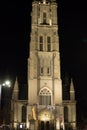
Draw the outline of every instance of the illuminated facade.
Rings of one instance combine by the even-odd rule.
[[[14,86],[14,88],[12,98],[12,107],[11,105],[12,113],[11,119],[12,121],[12,127],[19,128],[27,128],[31,130],[60,130],[60,128],[65,130],[71,127],[76,130],[76,105],[74,88],[73,81],[71,81],[70,88],[70,99],[68,100],[64,100],[63,97],[63,91],[60,68],[60,57],[59,46],[58,25],[57,4],[55,0],[41,0],[43,1],[34,0],[32,3],[32,7],[31,28],[31,33],[30,38],[31,36],[30,45],[30,49],[28,63],[28,100],[18,100],[18,92],[19,92],[18,88],[18,84],[17,79]]]

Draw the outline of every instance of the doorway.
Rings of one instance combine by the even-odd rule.
[[[50,122],[48,121],[41,121],[40,128],[40,130],[50,130]]]
[[[54,130],[54,122],[55,124],[54,120],[54,116],[52,112],[47,109],[45,109],[41,111],[40,112],[38,115],[38,129],[41,130]]]

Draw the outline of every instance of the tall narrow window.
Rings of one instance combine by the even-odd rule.
[[[26,122],[26,106],[23,106],[22,109],[22,122]]]
[[[40,47],[39,45],[40,51],[43,51],[43,38],[44,37],[40,36],[39,41]]]
[[[67,124],[68,120],[68,107],[66,105],[64,108],[64,120]]]
[[[47,51],[51,51],[51,39],[48,35],[47,40]]]
[[[41,75],[43,75],[43,67],[41,67]]]
[[[46,24],[46,13],[44,11],[43,16],[43,24]]]
[[[47,74],[51,73],[50,72],[49,66],[47,69]]]

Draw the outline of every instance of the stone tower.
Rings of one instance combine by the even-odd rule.
[[[16,101],[17,105],[17,107],[21,109],[21,114],[19,114],[15,120],[19,122],[20,123],[14,126],[19,125],[19,127],[23,128],[25,127],[30,129],[31,130],[56,130],[65,129],[71,127],[76,130],[76,103],[74,97],[74,85],[73,87],[71,82],[70,93],[70,100],[62,100],[64,99],[62,93],[62,84],[60,68],[60,57],[59,46],[58,25],[58,21],[57,4],[55,0],[43,0],[37,1],[39,0],[34,0],[32,3],[31,24],[30,46],[30,47],[28,63],[28,99],[26,100],[20,101]],[[14,115],[17,114],[18,112],[18,109],[16,114],[16,111]],[[15,108],[11,107],[16,110],[16,106],[15,105]],[[13,127],[14,125],[15,123],[13,123]]]

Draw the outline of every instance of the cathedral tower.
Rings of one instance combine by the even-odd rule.
[[[70,100],[63,100],[62,88],[62,84],[60,68],[60,59],[59,44],[58,25],[58,21],[57,4],[55,0],[34,0],[32,3],[31,23],[30,46],[29,56],[28,63],[28,100],[26,101],[19,101],[19,105],[16,106],[22,108],[22,112],[19,116],[20,121],[23,126],[30,129],[31,130],[60,130],[60,128],[65,130],[67,128],[71,127],[76,130],[76,111],[75,107],[76,105],[74,97],[74,90],[72,93],[72,86],[71,84],[70,93]],[[26,125],[23,124],[25,123]],[[17,103],[18,104],[18,100]]]
[[[34,1],[32,4],[32,19],[31,32],[30,51],[30,56],[28,62],[28,87],[29,85],[28,92],[28,98],[29,104],[34,104],[38,103],[40,105],[44,105],[52,105],[62,103],[62,88],[60,74],[60,62],[59,43],[58,31],[57,16],[57,6],[55,2],[48,2],[44,0],[42,2],[38,1],[40,2]],[[41,95],[42,91],[49,91],[50,95],[50,97],[48,96],[46,97],[45,98],[49,97],[49,100],[47,103],[45,102],[40,101],[45,99],[43,99],[45,95]],[[48,104],[48,102],[50,102],[50,104]],[[33,92],[33,96],[32,94]],[[41,98],[42,96],[42,99]]]

